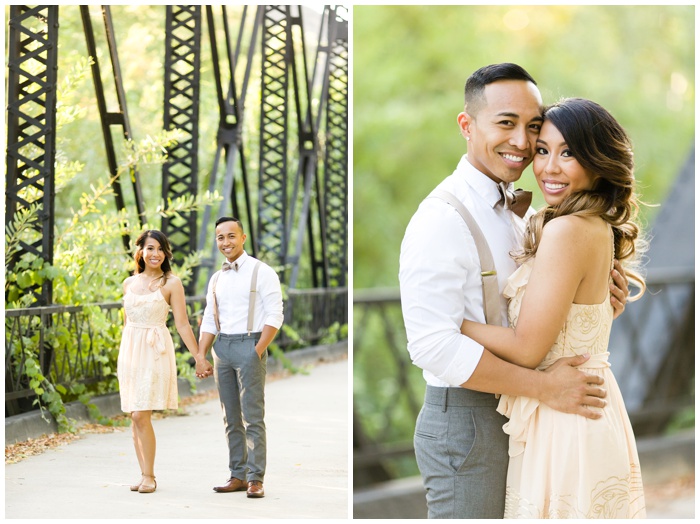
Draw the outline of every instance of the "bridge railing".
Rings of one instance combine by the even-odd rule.
[[[68,387],[73,384],[98,384],[97,388],[107,391],[115,388],[114,378],[123,322],[122,303],[108,303],[85,306],[54,306],[5,310],[5,416],[11,416],[38,408],[33,404],[36,397],[35,385],[44,377],[55,386]],[[348,313],[347,288],[327,288],[323,289],[288,289],[285,301],[285,325],[291,328],[291,332],[283,328],[274,341],[282,351],[287,352],[296,348],[320,343],[335,323],[342,325],[347,323]],[[188,316],[196,335],[205,303],[205,296],[187,297]],[[173,333],[177,352],[187,352],[176,333],[170,316],[168,325]]]
[[[361,486],[417,474],[412,444],[415,421],[422,404],[425,386],[421,370],[412,364],[406,347],[407,343],[398,289],[355,290],[353,295],[354,451],[354,485]],[[623,394],[636,435],[660,433],[676,413],[694,407],[694,272],[657,271],[647,276],[648,292],[637,302],[629,303],[623,315],[615,321],[611,338],[611,364]]]

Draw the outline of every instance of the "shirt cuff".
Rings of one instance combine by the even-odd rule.
[[[283,315],[270,315],[265,318],[264,325],[269,325],[279,330],[281,327],[283,323],[284,319]]]
[[[205,317],[205,320],[204,318],[200,327],[200,332],[204,332],[216,335],[218,334],[218,330],[217,330],[214,322],[212,321],[208,321]]]
[[[460,345],[460,349],[456,353],[452,361],[443,374],[435,377],[455,387],[465,383],[472,375],[479,363],[483,354],[484,348],[463,336],[464,339]]]

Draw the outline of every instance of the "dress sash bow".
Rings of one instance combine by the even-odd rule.
[[[130,327],[140,329],[147,329],[148,331],[146,338],[147,343],[154,351],[156,360],[159,359],[160,355],[165,354],[166,348],[165,341],[161,333],[161,328],[166,328],[165,324],[158,325],[138,323],[131,322],[127,322],[127,326]]]

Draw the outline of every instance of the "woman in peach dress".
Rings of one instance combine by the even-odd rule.
[[[130,486],[131,491],[142,493],[153,493],[156,488],[154,469],[156,441],[151,420],[152,410],[178,409],[178,398],[175,354],[173,341],[165,322],[172,308],[176,329],[195,359],[197,375],[201,377],[210,374],[211,366],[199,352],[197,342],[187,317],[184,288],[179,278],[172,274],[170,266],[172,255],[168,239],[163,233],[157,230],[148,230],[141,234],[136,242],[137,249],[134,258],[137,266],[134,275],[126,279],[123,284],[124,295],[125,323],[119,352],[117,368],[122,410],[131,414],[134,446],[141,471],[141,478],[137,484]]]
[[[509,418],[503,429],[509,436],[509,463],[506,491],[505,518],[644,518],[645,506],[638,455],[630,421],[608,360],[608,342],[614,313],[610,301],[610,275],[615,257],[623,263],[626,275],[640,287],[639,297],[645,290],[644,280],[635,269],[643,246],[635,220],[637,200],[634,190],[632,146],[624,130],[605,109],[586,99],[566,99],[546,109],[532,168],[548,205],[529,219],[523,252],[514,257],[522,264],[510,277],[503,294],[509,299],[509,328],[464,321],[461,331],[504,360],[531,368],[546,369],[559,358],[587,353],[592,356],[582,367],[586,372],[602,375],[607,392],[605,408],[589,408],[600,413],[598,420],[557,411],[531,398],[502,396],[497,410]]]

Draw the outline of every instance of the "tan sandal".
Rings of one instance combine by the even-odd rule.
[[[148,478],[152,478],[154,483],[153,486],[146,486],[145,487],[143,483],[138,487],[138,492],[141,493],[152,493],[156,491],[157,485],[155,478],[155,476],[149,475],[143,475],[143,477]]]
[[[142,473],[141,477],[142,477],[138,484],[132,485],[129,486],[130,491],[134,492],[139,490],[139,488],[143,482],[143,477],[144,475]]]

